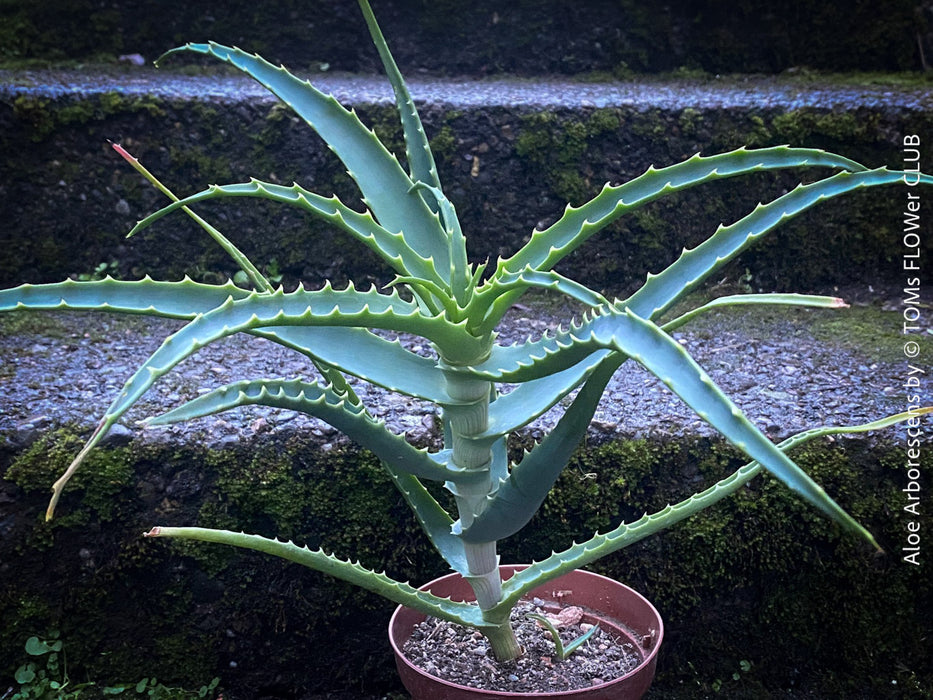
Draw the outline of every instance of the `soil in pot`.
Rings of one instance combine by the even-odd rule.
[[[596,621],[591,614],[576,606],[561,606],[538,599],[519,603],[512,612],[511,619],[524,654],[516,660],[501,663],[495,660],[487,642],[479,632],[431,617],[416,625],[403,649],[409,660],[429,673],[452,683],[501,692],[542,693],[583,689],[623,676],[641,664],[642,656],[629,638],[615,634],[603,624],[590,639],[564,660],[559,660],[551,634],[527,615],[534,612],[548,614],[557,627],[565,644],[585,633]]]
[[[389,624],[389,636],[402,682],[415,700],[479,700],[483,698],[565,697],[592,700],[640,700],[648,689],[654,676],[657,654],[663,638],[663,623],[656,609],[641,594],[616,581],[584,570],[573,570],[530,590],[524,601],[543,604],[547,609],[558,611],[562,608],[577,607],[583,610],[582,623],[592,624],[599,621],[600,629],[635,653],[635,668],[613,678],[605,668],[599,678],[606,682],[600,684],[593,677],[575,690],[555,690],[548,677],[549,689],[542,691],[478,689],[472,676],[469,684],[448,680],[427,671],[402,650],[416,627],[426,619],[424,614],[401,606],[396,609]],[[468,581],[458,574],[449,574],[424,585],[421,589],[455,601],[474,601],[475,597]],[[469,650],[479,661],[479,677],[496,663],[481,644],[484,640],[473,638],[468,632]],[[525,656],[531,663],[548,668],[548,664],[541,662],[540,656],[554,657],[553,640],[544,652],[535,655],[534,644]],[[504,580],[526,567],[518,565],[502,565],[499,570]],[[536,643],[549,644],[550,637],[535,630]],[[598,647],[608,639],[603,636],[600,641],[589,640],[598,652],[604,652]],[[523,677],[517,666],[503,675]],[[434,630],[436,623],[430,623],[424,636],[429,636]],[[578,636],[578,631],[569,631],[568,636]],[[462,674],[474,674],[473,669]],[[429,662],[439,665],[432,657]]]

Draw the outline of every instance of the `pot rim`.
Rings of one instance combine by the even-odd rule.
[[[664,622],[659,612],[649,600],[638,591],[612,578],[583,569],[576,569],[561,576],[577,573],[604,581],[623,589],[646,605],[658,623],[657,635],[648,651],[640,644],[639,649],[645,653],[643,659],[635,668],[625,674],[599,684],[578,689],[558,691],[517,693],[510,691],[486,690],[451,682],[429,673],[409,660],[397,643],[393,631],[397,623],[397,618],[405,610],[411,610],[402,605],[398,605],[390,618],[388,630],[389,641],[397,660],[399,659],[408,667],[442,685],[452,689],[465,689],[484,693],[492,697],[514,698],[518,696],[523,697],[569,697],[590,691],[608,688],[615,684],[620,684],[642,671],[647,666],[655,662],[664,634]],[[454,578],[462,578],[461,574],[453,572],[432,580],[418,589],[426,591],[435,584],[441,581]],[[520,565],[499,565],[500,573],[509,572],[504,581],[517,571],[527,568],[527,563]],[[632,632],[625,620],[612,620]],[[600,613],[598,609],[588,606],[593,612]],[[546,583],[557,581],[562,577],[558,577]]]

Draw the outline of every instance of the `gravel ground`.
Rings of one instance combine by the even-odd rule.
[[[553,78],[520,79],[516,78],[482,80],[418,77],[408,79],[409,90],[417,102],[446,105],[454,109],[485,107],[569,108],[634,106],[640,109],[778,108],[795,109],[806,107],[829,109],[858,106],[922,111],[933,108],[933,93],[926,89],[868,85],[860,86],[797,82],[762,76],[732,77],[707,81],[628,81],[593,83]],[[56,70],[0,71],[0,101],[21,95],[56,98],[71,95],[89,95],[117,91],[128,96],[150,96],[218,101],[265,100],[272,102],[276,99],[252,79],[237,75],[180,75],[174,71],[143,68],[132,72]],[[392,91],[385,77],[377,76],[318,73],[313,76],[315,86],[347,104],[384,104],[392,102]]]
[[[807,327],[812,315],[844,312],[784,309],[760,321],[740,309],[710,314],[674,335],[755,423],[776,439],[824,423],[862,422],[905,409],[904,362],[886,362],[844,344],[815,337]],[[0,334],[0,437],[21,448],[43,431],[71,422],[90,430],[133,372],[180,323],[173,321],[101,314],[50,312],[24,331]],[[247,378],[313,378],[313,370],[303,356],[256,337],[237,335],[206,347],[163,378],[125,417],[111,439],[145,438],[200,442],[219,447],[263,433],[299,430],[311,434],[324,446],[343,439],[331,427],[312,417],[276,409],[248,407],[174,426],[142,428],[138,422],[231,381]],[[615,374],[594,417],[590,439],[708,435],[713,431],[657,380],[634,363],[627,363]],[[434,407],[354,380],[356,390],[373,413],[385,419],[391,429],[421,443],[438,442]],[[533,299],[511,310],[498,342],[515,343],[567,322],[573,311]],[[560,404],[537,419],[527,430],[539,438],[555,424],[563,410]],[[403,345],[422,353],[430,351],[418,338],[401,338]],[[896,328],[900,315],[892,312],[890,323]]]

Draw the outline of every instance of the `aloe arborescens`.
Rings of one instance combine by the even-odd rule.
[[[659,319],[710,275],[780,223],[822,201],[859,189],[901,182],[905,175],[884,168],[870,169],[844,157],[818,150],[786,147],[737,150],[648,171],[621,186],[607,186],[583,206],[569,207],[554,225],[534,232],[523,248],[492,266],[471,263],[454,205],[445,195],[417,112],[366,1],[359,1],[394,90],[405,137],[407,170],[360,120],[332,97],[257,56],[217,44],[190,44],[168,53],[191,52],[215,57],[256,79],[289,106],[331,146],[359,186],[365,208],[361,211],[302,188],[258,181],[218,186],[179,200],[121,148],[117,149],[174,202],[137,224],[134,232],[179,209],[196,219],[237,261],[253,288],[151,280],[80,282],[24,286],[0,292],[0,309],[83,309],[145,314],[186,320],[127,382],[81,453],[54,487],[49,518],[68,479],[92,447],[161,376],[207,344],[238,332],[267,338],[307,356],[318,372],[316,380],[246,379],[208,393],[148,422],[165,425],[253,403],[298,410],[325,420],[377,455],[442,557],[474,586],[478,606],[441,599],[326,552],[254,535],[192,527],[156,527],[148,534],[230,544],[275,554],[364,587],[427,614],[478,628],[489,640],[497,658],[510,659],[521,653],[508,622],[510,609],[530,589],[669,526],[729,495],[764,469],[845,528],[873,543],[872,537],[786,456],[788,448],[819,435],[882,428],[907,417],[901,414],[859,426],[819,428],[774,445],[742,413],[668,332],[711,307],[728,304],[784,304],[839,307],[835,298],[782,294],[755,294],[720,298],[661,325]],[[676,505],[592,537],[500,581],[496,543],[527,525],[583,437],[607,382],[619,366],[630,359],[644,366],[753,461],[728,478]],[[610,299],[553,270],[561,260],[612,221],[659,197],[712,181],[767,170],[805,167],[829,168],[836,172],[760,206],[736,223],[721,228],[625,299]],[[303,208],[376,252],[397,275],[391,289],[276,289],[228,239],[190,209],[202,200],[252,196]],[[349,384],[346,375],[438,405],[444,422],[444,449],[434,452],[414,447],[376,420]],[[496,329],[507,310],[530,288],[550,289],[588,307],[586,315],[557,332],[512,347],[496,344]],[[554,429],[516,463],[508,463],[506,438],[564,399],[568,407]],[[415,354],[373,332],[380,329],[424,337],[437,352],[432,358]],[[456,513],[448,513],[422,484],[427,480],[442,483],[455,497]]]

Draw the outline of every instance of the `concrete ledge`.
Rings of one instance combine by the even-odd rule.
[[[356,206],[359,196],[340,165],[311,132],[249,83],[226,76],[154,75],[144,72],[106,76],[63,72],[0,73],[0,148],[5,176],[0,179],[0,245],[13,253],[0,260],[0,285],[48,281],[102,270],[130,279],[149,273],[156,277],[218,279],[234,271],[225,256],[182,216],[171,217],[129,242],[123,238],[135,221],[163,205],[159,195],[108,149],[107,139],[120,141],[179,193],[193,193],[212,183],[242,182],[252,176],[287,184],[293,181]],[[933,138],[931,97],[924,91],[803,85],[766,79],[743,82],[591,84],[523,81],[467,82],[426,80],[412,82],[448,194],[458,209],[474,260],[482,260],[517,250],[535,227],[557,219],[566,202],[583,203],[606,182],[618,183],[642,173],[649,165],[664,166],[696,154],[786,143],[831,149],[872,165],[903,166],[902,139],[908,133]],[[784,225],[732,265],[725,275],[763,289],[811,291],[840,283],[900,283],[897,257],[902,233],[903,200],[892,187],[833,200]],[[561,271],[606,289],[625,291],[710,234],[720,222],[730,223],[818,172],[768,174],[709,185],[651,205],[615,223],[561,265]],[[324,279],[385,282],[389,277],[373,256],[318,222],[264,201],[225,201],[200,209],[263,267],[274,267],[292,283],[320,284]],[[356,108],[396,151],[402,140],[384,82],[367,78],[324,75],[322,85]],[[921,254],[929,255],[932,243],[924,239]]]
[[[848,289],[853,308],[833,310],[774,308],[720,310],[701,317],[673,334],[749,417],[777,440],[822,424],[856,424],[906,410],[900,300],[891,293]],[[26,446],[41,431],[68,425],[90,431],[123,384],[167,336],[183,325],[175,321],[82,312],[26,312],[0,315],[0,350],[5,362],[0,378],[0,431],[13,445]],[[142,429],[137,422],[165,411],[225,383],[252,378],[315,378],[315,372],[304,356],[262,339],[238,334],[208,346],[167,375],[126,415],[121,432],[124,439],[189,442],[218,448],[267,434],[300,432],[320,446],[333,442],[334,432],[315,419],[280,410],[252,407],[171,427]],[[709,437],[715,433],[657,380],[632,362],[617,371],[594,418],[593,440],[656,436],[671,439]],[[397,433],[407,433],[415,442],[437,445],[440,438],[433,407],[350,378],[364,402]],[[580,311],[552,297],[531,295],[508,313],[497,340],[505,346],[568,325]],[[526,437],[537,439],[550,430],[563,412],[563,403],[536,419]],[[431,353],[422,338],[401,337],[403,344],[419,353]]]

